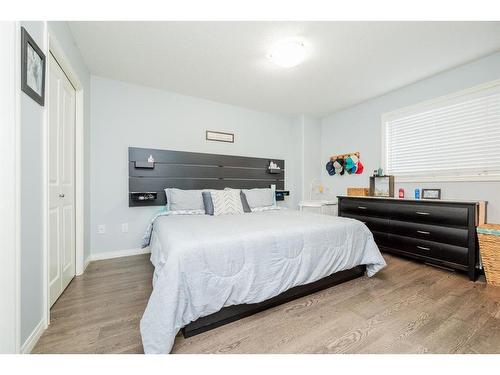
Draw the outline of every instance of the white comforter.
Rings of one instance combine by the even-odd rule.
[[[168,353],[172,348],[176,334],[184,326],[200,317],[216,312],[225,306],[237,304],[261,302],[295,286],[310,283],[338,271],[345,270],[363,264],[367,266],[367,275],[372,276],[386,265],[374,241],[371,233],[363,223],[352,219],[285,210],[222,216],[159,216],[154,223],[151,241],[151,260],[155,267],[153,282],[154,288],[141,322],[141,334],[145,353]]]

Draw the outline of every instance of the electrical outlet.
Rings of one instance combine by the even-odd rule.
[[[122,233],[127,233],[128,231],[128,223],[122,223],[121,225],[121,229]]]
[[[105,234],[106,232],[106,225],[102,224],[100,225],[98,225],[98,233],[101,234]]]

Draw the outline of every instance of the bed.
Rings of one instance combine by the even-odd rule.
[[[358,220],[288,210],[276,209],[237,215],[210,216],[206,215],[159,215],[154,219],[149,241],[154,268],[152,293],[141,321],[140,328],[145,353],[169,353],[179,330],[191,327],[191,333],[205,329],[204,324],[196,326],[197,322],[207,319],[217,326],[269,306],[360,275],[365,270],[368,277],[375,275],[386,264],[367,227]]]

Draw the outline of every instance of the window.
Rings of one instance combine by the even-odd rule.
[[[399,180],[416,180],[420,181],[431,180],[493,180],[500,179],[500,80],[499,80],[387,114],[382,116],[383,150],[383,161],[387,174],[397,176]]]

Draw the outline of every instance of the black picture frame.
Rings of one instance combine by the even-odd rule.
[[[45,97],[45,89],[46,67],[46,57],[42,51],[24,27],[21,27],[21,89],[31,98],[40,105],[44,107]],[[28,74],[32,74],[28,70],[28,48],[30,48],[39,56],[41,63],[41,82],[40,93],[34,90],[28,83]]]
[[[422,189],[422,199],[434,199],[438,200],[441,199],[441,189]]]

